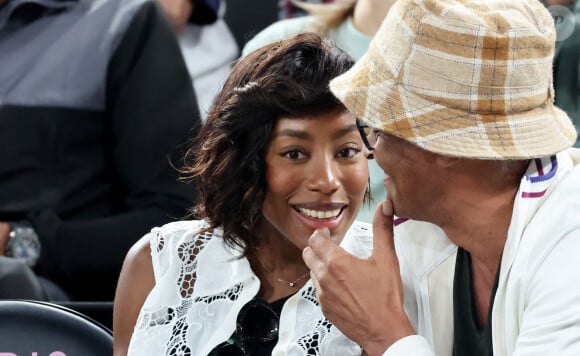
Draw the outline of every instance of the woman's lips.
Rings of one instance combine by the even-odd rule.
[[[296,206],[294,209],[298,217],[304,225],[313,230],[323,227],[327,227],[328,229],[333,230],[337,228],[342,220],[346,206],[341,207],[343,208],[327,209],[310,209]]]
[[[305,215],[310,218],[313,218],[322,220],[336,218],[340,213],[342,209],[340,208],[329,210],[322,210],[310,209],[299,207],[297,207],[297,209],[301,214]]]

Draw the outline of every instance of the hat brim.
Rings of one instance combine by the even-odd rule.
[[[576,140],[577,134],[574,126],[566,113],[555,106],[548,97],[543,105],[522,112],[481,114],[452,108],[434,101],[428,96],[418,94],[395,79],[391,70],[367,54],[349,71],[333,80],[330,84],[331,92],[354,114],[369,125],[406,140],[426,150],[443,155],[479,159],[523,159],[549,156],[572,146]]]

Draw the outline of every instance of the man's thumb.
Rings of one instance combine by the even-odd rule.
[[[376,257],[381,257],[385,254],[390,254],[394,250],[393,227],[393,206],[391,200],[385,200],[377,206],[373,220],[373,255]]]

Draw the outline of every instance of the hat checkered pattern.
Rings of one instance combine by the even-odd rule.
[[[368,51],[353,68],[330,83],[331,90],[354,114],[371,126],[407,140],[429,151],[445,155],[483,159],[521,159],[551,155],[573,145],[577,135],[574,127],[567,115],[553,104],[552,62],[556,35],[552,17],[542,4],[536,0],[397,0],[372,41]]]

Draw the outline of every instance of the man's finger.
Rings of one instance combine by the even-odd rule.
[[[375,211],[373,222],[373,256],[378,259],[381,259],[389,255],[394,253],[393,222],[393,206],[391,200],[385,200],[378,205]]]
[[[316,276],[312,271],[310,274],[310,277],[314,288],[316,291],[316,296],[318,300],[318,293],[320,290],[320,284],[317,277]]]
[[[338,245],[336,241],[331,237],[330,232],[328,228],[321,228],[315,230],[311,236],[308,241],[309,246],[317,257],[325,263],[327,263],[332,256],[334,256],[337,250],[342,250]]]
[[[311,276],[312,274],[312,270],[316,267],[317,263],[319,260],[318,258],[310,246],[305,247],[302,252],[302,257],[304,261],[307,266],[311,271]]]
[[[325,250],[326,246],[333,244],[330,237],[330,230],[325,227],[314,230],[308,241],[308,244],[316,255],[320,256],[321,252]]]

